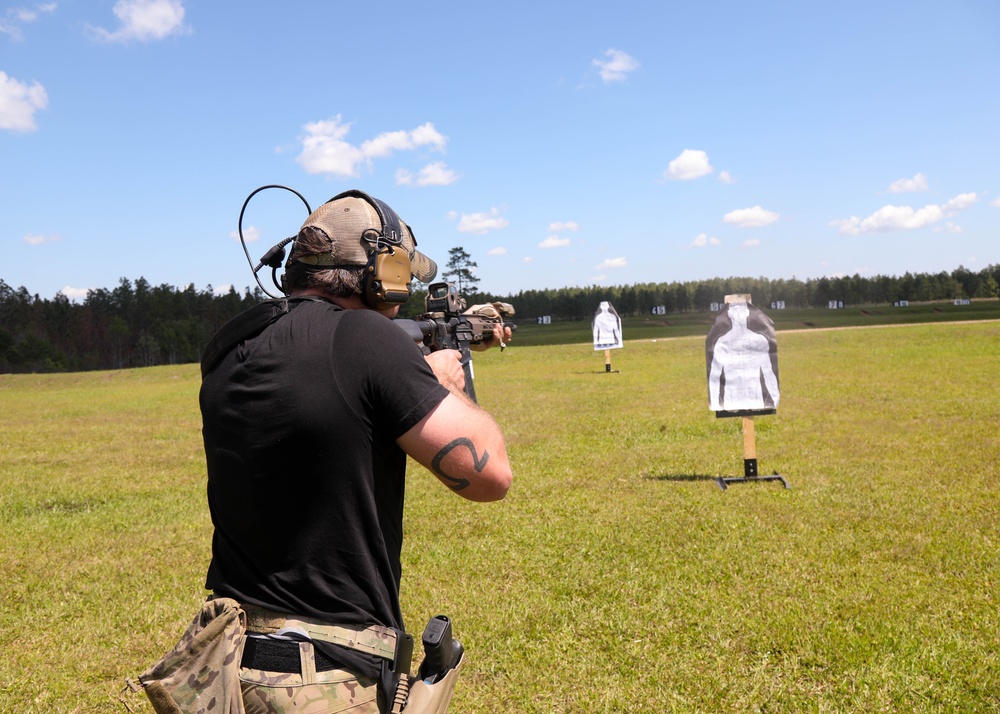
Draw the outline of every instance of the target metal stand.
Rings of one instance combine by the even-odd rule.
[[[770,475],[759,475],[756,455],[755,436],[755,430],[753,416],[743,415],[744,466],[744,477],[719,477],[714,480],[722,490],[726,490],[729,483],[738,483],[762,481],[780,481],[786,489],[790,488],[784,477],[777,473]],[[717,412],[717,416],[736,416],[740,414]],[[775,413],[772,411],[760,413]]]

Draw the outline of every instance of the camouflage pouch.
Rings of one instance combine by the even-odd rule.
[[[207,601],[173,649],[140,676],[138,684],[131,680],[126,680],[126,690],[137,691],[141,688],[145,692],[157,714],[245,714],[239,678],[239,671],[246,631],[246,615],[236,601],[228,598],[215,598]],[[125,699],[123,690],[122,703],[131,711]]]

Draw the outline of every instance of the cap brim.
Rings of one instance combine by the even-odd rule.
[[[414,250],[410,258],[411,272],[413,277],[422,282],[427,283],[431,282],[436,275],[438,269],[436,263],[425,255],[418,251]]]

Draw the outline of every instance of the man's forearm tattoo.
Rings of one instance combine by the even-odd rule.
[[[472,455],[474,468],[477,473],[482,473],[489,459],[489,452],[484,450],[481,460],[471,439],[462,437],[454,440],[442,448],[435,456],[432,461],[432,467],[435,473],[444,480],[451,489],[457,491],[463,490],[470,485],[469,480],[464,478],[456,478],[446,473],[441,466],[443,459],[453,450],[458,447],[467,447]]]

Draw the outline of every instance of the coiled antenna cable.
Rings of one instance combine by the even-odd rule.
[[[272,282],[281,293],[285,293],[277,278],[277,271],[281,266],[285,257],[285,246],[295,240],[294,236],[286,238],[268,250],[261,258],[258,264],[254,266],[243,234],[242,225],[244,214],[251,199],[258,193],[266,189],[278,188],[292,192],[302,201],[306,208],[308,215],[312,213],[310,205],[300,193],[288,187],[282,185],[270,184],[258,188],[249,194],[242,207],[239,215],[238,230],[239,238],[253,275],[261,290],[272,299],[276,299],[280,296],[270,293],[260,280],[258,273],[265,266],[272,268]]]

